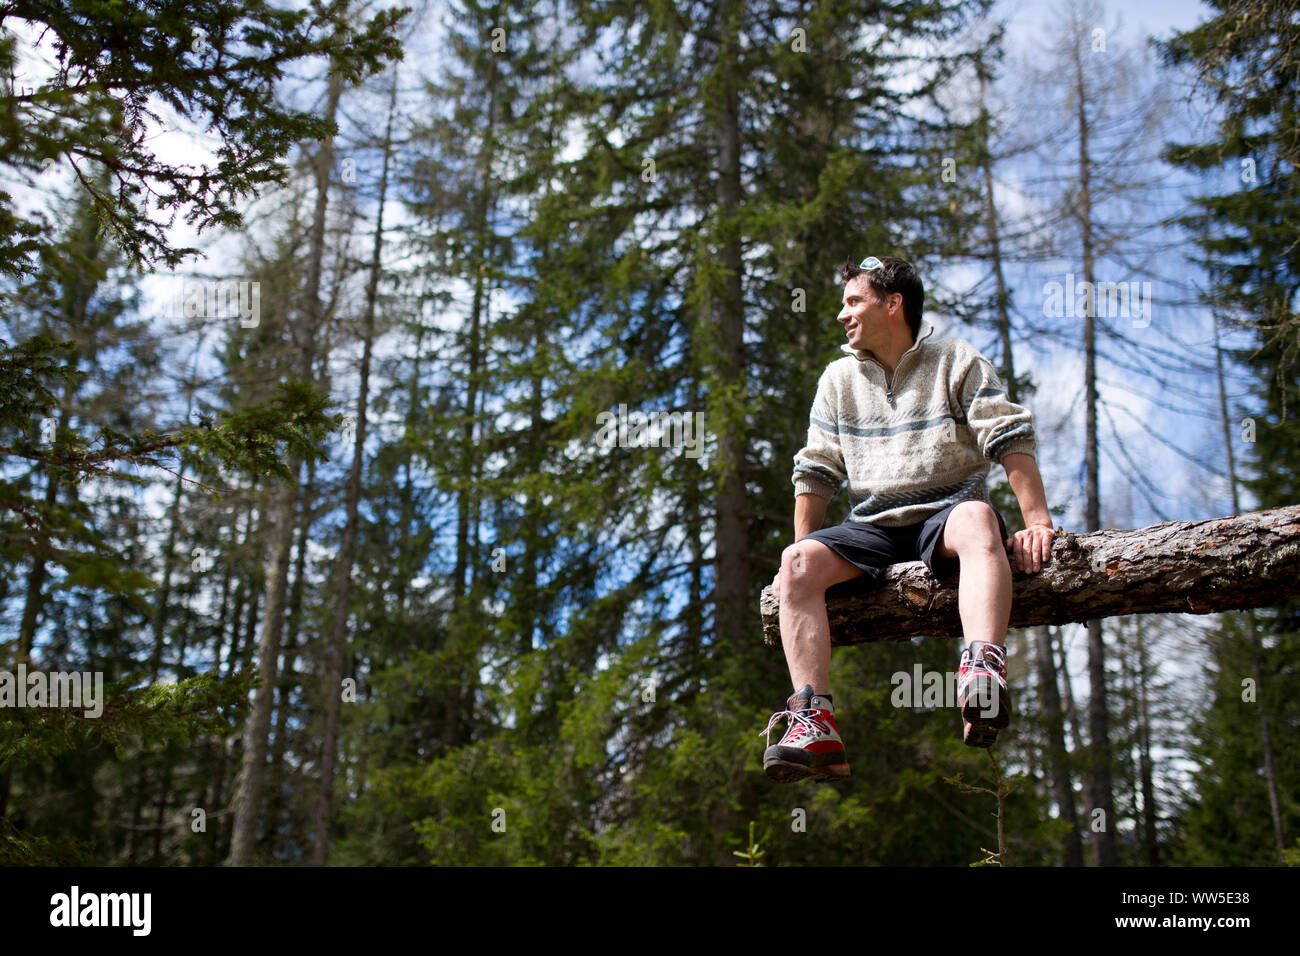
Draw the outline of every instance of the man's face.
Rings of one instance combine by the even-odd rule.
[[[837,319],[845,329],[848,343],[853,349],[872,350],[888,341],[890,325],[901,311],[901,295],[896,294],[880,299],[862,274],[846,283],[843,301],[843,308]],[[892,309],[890,300],[894,300]]]

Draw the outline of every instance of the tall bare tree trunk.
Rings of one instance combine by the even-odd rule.
[[[1087,621],[1089,640],[1089,723],[1092,801],[1093,808],[1102,810],[1101,826],[1092,841],[1094,864],[1101,866],[1117,866],[1114,836],[1115,815],[1112,792],[1108,703],[1105,674],[1105,648],[1100,618]],[[1084,318],[1085,374],[1085,459],[1086,531],[1100,531],[1099,474],[1099,449],[1097,431],[1096,334],[1095,326],[1096,296],[1091,299]],[[1090,189],[1092,163],[1088,148],[1091,129],[1087,113],[1088,98],[1083,73],[1080,33],[1076,32],[1073,45],[1075,74],[1075,100],[1079,139],[1079,192],[1077,213],[1081,232],[1084,280],[1095,288],[1094,241]]]
[[[480,153],[480,199],[474,222],[474,240],[477,244],[479,265],[473,280],[474,287],[466,344],[468,371],[462,431],[462,451],[459,470],[463,483],[457,502],[457,530],[455,580],[451,630],[453,673],[445,706],[445,731],[442,739],[449,750],[463,744],[473,705],[477,668],[461,659],[472,651],[467,636],[472,630],[475,611],[471,603],[476,590],[477,534],[480,507],[478,435],[478,424],[487,302],[487,263],[495,254],[496,241],[492,232],[495,201],[496,125],[501,78],[494,58],[491,62],[488,80],[489,97],[483,141]]]
[[[327,858],[332,815],[334,772],[337,755],[342,696],[341,689],[345,658],[349,650],[348,626],[352,568],[355,560],[361,476],[367,427],[368,395],[378,291],[383,250],[385,202],[391,153],[393,116],[396,108],[397,74],[395,69],[390,97],[379,188],[378,206],[369,277],[366,289],[363,331],[363,348],[355,425],[353,457],[349,473],[346,496],[346,520],[339,555],[339,581],[328,648],[328,664],[323,690],[324,722],[320,764],[321,770],[320,789],[315,812],[314,840],[311,858],[312,865],[323,866]]]
[[[1019,384],[1016,378],[1011,333],[1012,329],[1009,310],[1009,296],[1002,262],[1000,223],[998,218],[994,192],[993,159],[990,151],[989,140],[990,117],[986,104],[986,90],[987,78],[982,61],[979,65],[979,89],[981,140],[980,154],[984,187],[985,220],[990,245],[989,254],[995,282],[995,316],[1002,361],[1001,373],[1011,401],[1019,402]]]
[[[745,453],[748,446],[745,417],[745,369],[743,335],[744,317],[742,241],[738,220],[742,197],[740,157],[741,142],[739,86],[739,25],[745,6],[738,0],[728,0],[720,5],[720,44],[716,83],[720,102],[715,119],[717,126],[717,196],[723,275],[721,294],[714,298],[717,344],[716,387],[723,397],[723,417],[710,423],[718,436],[719,472],[716,506],[715,559],[715,631],[721,648],[739,648],[745,639],[748,583],[748,531],[745,510]]]
[[[293,692],[298,683],[295,674],[298,651],[302,643],[301,632],[307,560],[307,547],[312,521],[312,508],[300,507],[293,563],[293,577],[288,600],[286,630],[279,676],[276,689],[275,724],[271,737],[268,772],[268,795],[265,811],[266,824],[259,846],[260,852],[270,855],[284,805],[284,756],[288,746],[288,731]],[[304,502],[312,501],[315,487],[315,463],[308,463],[304,493],[301,497]]]
[[[272,550],[266,584],[266,608],[258,649],[258,667],[263,685],[255,692],[252,712],[246,725],[240,779],[236,794],[230,861],[235,867],[253,864],[265,779],[267,748],[278,673],[278,662],[285,612],[289,565],[297,514],[301,460],[295,455],[289,463],[293,480],[280,487],[272,536]],[[291,327],[298,354],[298,374],[305,380],[312,375],[315,338],[324,316],[320,292],[323,265],[330,174],[335,156],[333,135],[323,140],[315,156],[316,200],[311,230],[307,286],[304,292],[304,320]],[[335,120],[342,91],[342,76],[337,70],[330,71],[325,116],[331,123]]]
[[[720,277],[708,279],[710,313],[706,317],[712,363],[709,430],[717,436],[717,483],[714,502],[714,583],[713,604],[715,647],[729,657],[744,644],[746,629],[749,580],[746,502],[746,418],[744,342],[743,255],[740,215],[742,198],[741,159],[740,86],[742,82],[740,23],[746,14],[744,0],[724,0],[718,7],[718,54],[711,83],[713,91],[710,121],[716,131],[716,230],[712,252],[721,264]],[[742,824],[738,811],[718,805],[713,813],[713,826],[728,830]],[[736,795],[740,814],[750,798],[743,785]],[[727,865],[726,850],[719,850],[716,865]]]

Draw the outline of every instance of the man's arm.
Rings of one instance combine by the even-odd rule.
[[[805,493],[796,496],[795,517],[795,542],[799,541],[811,533],[821,528],[828,508],[829,500],[815,494]]]
[[[796,543],[812,532],[821,528],[830,500],[815,493],[800,493],[796,495],[795,516],[795,539]],[[779,569],[772,582],[772,591],[778,602],[781,596],[780,583],[781,571]],[[799,570],[797,563],[793,566],[795,571]]]
[[[1021,571],[1036,572],[1050,559],[1051,543],[1054,534],[1042,479],[1034,457],[1023,453],[1010,453],[1004,457],[1002,463],[1019,504],[1026,527],[1025,531],[1017,532],[1007,543],[1008,551],[1014,553]]]
[[[832,363],[821,376],[810,414],[806,445],[795,454],[792,476],[796,500],[795,519],[796,541],[821,527],[828,501],[833,498],[847,477],[837,426],[839,415],[831,377]],[[808,498],[821,498],[820,510],[806,514],[802,509],[809,507],[804,501]]]
[[[1012,453],[1005,456],[1002,463],[1020,507],[1026,527],[1037,525],[1052,528],[1052,520],[1047,506],[1044,485],[1034,457],[1023,453]]]

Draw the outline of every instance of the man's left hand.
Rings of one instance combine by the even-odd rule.
[[[1005,543],[1008,553],[1014,556],[1017,566],[1022,572],[1035,573],[1041,570],[1042,565],[1050,560],[1052,541],[1056,532],[1049,526],[1032,525],[1007,539]]]

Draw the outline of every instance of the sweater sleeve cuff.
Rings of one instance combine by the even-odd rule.
[[[806,476],[800,476],[794,479],[795,492],[796,496],[803,494],[813,494],[828,500],[834,497],[838,489],[820,481]]]
[[[1008,444],[1005,448],[1000,451],[998,461],[999,465],[1003,463],[1007,455],[1019,453],[1028,455],[1032,457],[1036,458],[1036,441],[1032,438],[1028,438],[1015,441]]]

